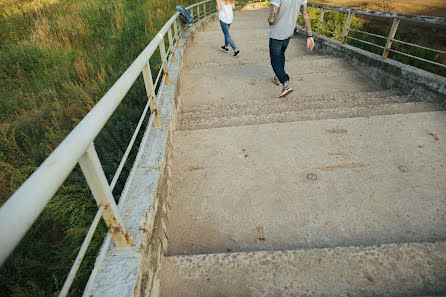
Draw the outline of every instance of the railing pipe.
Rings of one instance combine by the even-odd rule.
[[[349,33],[351,22],[352,17],[352,13],[350,12],[349,11],[347,18],[345,26],[343,32],[342,42],[344,45],[347,41],[347,37]]]
[[[394,18],[391,30],[390,31],[387,40],[385,48],[382,55],[383,59],[387,59],[390,49],[392,45],[393,40],[397,31],[400,20],[399,18]]]
[[[322,27],[323,22],[324,18],[324,8],[321,8],[320,17],[319,19],[317,33],[319,34]]]
[[[402,20],[408,20],[412,21],[429,23],[433,24],[442,25],[446,25],[446,18],[442,17],[427,16],[419,15],[402,14],[398,13],[384,12],[378,11],[357,9],[340,7],[325,5],[311,3],[307,6],[317,8],[323,8],[326,10],[331,10],[343,12],[347,13],[349,12],[357,14],[367,15],[388,18],[398,18]]]
[[[157,48],[170,26],[178,16],[178,11],[169,20],[143,51],[112,87],[44,162],[4,204],[0,209],[0,237],[9,239],[0,241],[0,265],[3,263],[40,214],[70,173],[81,157],[99,133],[131,87],[154,52]]]
[[[79,252],[70,271],[58,296],[59,297],[65,297],[68,293],[82,262],[92,238],[98,225],[104,211],[104,206],[100,206],[96,215],[92,223],[85,239],[84,240]]]
[[[102,216],[109,230],[117,249],[125,249],[131,247],[131,241],[122,220],[111,190],[104,173],[98,156],[93,144],[91,144],[88,149],[80,159],[79,163],[91,191],[97,203],[98,207],[103,206],[104,210]]]

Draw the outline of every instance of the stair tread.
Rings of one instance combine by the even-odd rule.
[[[233,253],[167,257],[162,260],[163,269],[161,275],[161,296],[166,297],[185,296],[206,297],[229,296],[395,296],[412,296],[434,294],[445,294],[446,287],[446,241],[435,243],[410,243],[363,247],[340,247],[336,248],[242,253]]]
[[[181,104],[185,107],[207,104],[230,103],[238,101],[242,98],[246,101],[275,98],[280,94],[281,88],[272,83],[273,72],[270,65],[265,64],[215,65],[208,65],[204,68],[185,68],[181,73],[182,94],[187,94],[187,97],[181,95]],[[294,96],[305,96],[327,94],[342,92],[352,92],[377,91],[381,89],[357,71],[343,59],[332,58],[328,59],[306,59],[294,58],[287,61],[286,68],[291,78],[290,81],[294,89]]]

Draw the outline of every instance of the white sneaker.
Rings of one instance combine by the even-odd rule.
[[[286,97],[288,95],[293,92],[293,88],[290,85],[288,81],[286,82],[285,82],[283,87],[282,92],[279,97],[280,98]]]

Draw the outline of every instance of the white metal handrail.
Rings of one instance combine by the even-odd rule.
[[[378,11],[357,9],[315,4],[308,4],[309,7],[317,8],[320,9],[320,20],[311,19],[318,22],[317,27],[317,34],[321,31],[337,35],[342,37],[342,43],[346,43],[348,39],[355,40],[359,42],[377,47],[383,49],[382,56],[383,59],[387,59],[390,52],[392,52],[407,56],[418,60],[442,67],[446,67],[446,65],[444,64],[405,53],[397,50],[391,49],[393,42],[395,42],[441,54],[446,55],[446,51],[431,48],[412,43],[401,41],[394,38],[401,20],[405,20],[438,25],[446,25],[446,18],[438,17],[392,13]],[[352,14],[365,15],[393,19],[393,23],[388,36],[383,36],[359,30],[350,29]],[[344,13],[347,13],[347,20],[343,26],[324,22],[324,15],[326,10],[336,11]],[[385,46],[378,45],[349,35],[349,30],[356,32],[384,39],[387,42]],[[322,25],[328,25],[343,28],[343,33],[341,34],[322,28]]]
[[[79,163],[92,193],[98,205],[98,211],[59,296],[66,296],[101,217],[103,217],[117,248],[129,248],[131,241],[119,214],[119,210],[113,197],[112,191],[119,177],[145,118],[149,107],[151,113],[148,125],[149,130],[154,121],[156,127],[160,127],[157,103],[157,97],[162,92],[162,88],[155,94],[155,89],[160,79],[168,85],[168,65],[174,57],[173,50],[178,44],[180,36],[184,31],[178,23],[178,11],[166,23],[136,59],[112,87],[42,164],[3,205],[0,209],[0,235],[3,239],[0,243],[0,266],[4,262],[17,245],[74,168]],[[95,139],[141,73],[143,74],[148,100],[138,124],[110,185],[107,180],[93,144]],[[205,4],[213,0],[205,0],[185,8],[190,11],[197,10],[196,20],[215,12],[215,7]],[[154,84],[150,68],[150,59],[158,48],[163,62]],[[168,38],[169,46],[166,52],[164,41],[166,34]],[[126,197],[121,196],[121,200]]]

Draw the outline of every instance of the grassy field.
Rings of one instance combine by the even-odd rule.
[[[131,1],[109,0],[0,0],[0,205],[8,198],[54,149],[115,82],[150,41],[170,16],[175,13],[175,6],[179,4],[186,6],[196,1],[190,0],[135,0]],[[60,289],[97,210],[96,204],[89,191],[82,174],[76,168],[21,243],[0,270],[0,291],[2,296],[54,296]],[[124,152],[146,102],[144,85],[140,77],[96,140],[95,145],[107,176],[110,181]],[[105,225],[100,225],[81,270],[73,286],[71,296],[80,296],[87,279],[106,230]],[[136,152],[133,151],[115,191],[118,197]],[[154,72],[160,67],[158,55],[151,60]]]

